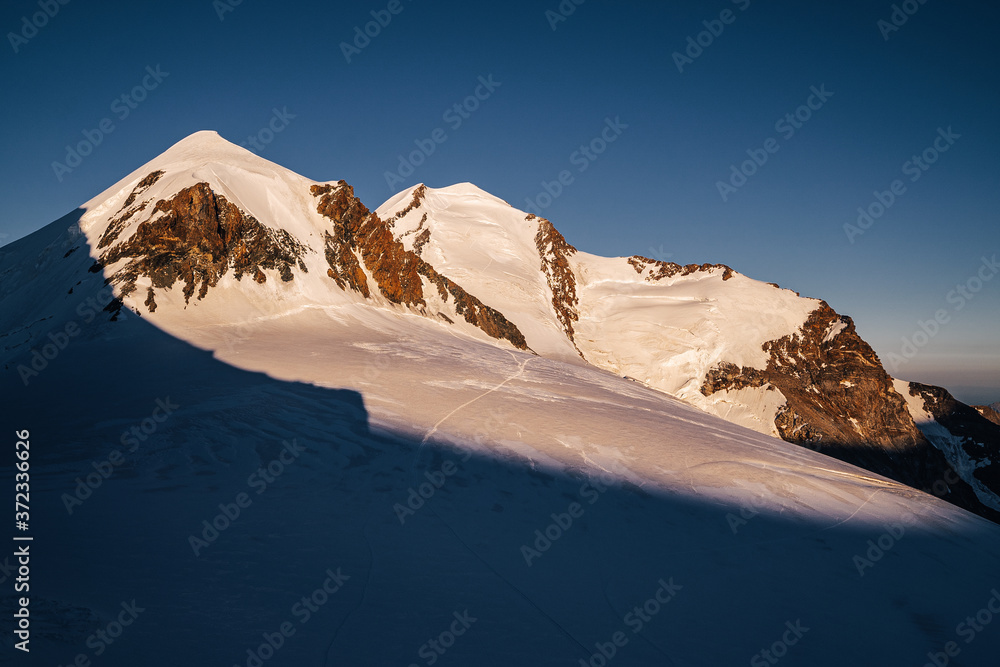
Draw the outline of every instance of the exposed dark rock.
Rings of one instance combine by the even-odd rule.
[[[498,311],[486,305],[421,259],[418,252],[408,251],[394,236],[389,225],[368,209],[354,195],[353,188],[342,180],[334,185],[313,185],[310,192],[319,199],[316,211],[333,221],[333,230],[325,234],[326,256],[329,267],[328,274],[343,289],[351,288],[368,298],[371,292],[362,263],[371,275],[379,292],[391,302],[405,306],[426,306],[421,275],[435,285],[443,301],[453,298],[456,313],[494,338],[507,340],[520,349],[528,349],[522,333]],[[418,187],[406,212],[418,206],[425,189]],[[397,220],[405,213],[401,212],[392,219]]]
[[[636,255],[627,260],[640,276],[646,268],[651,268],[650,274],[645,279],[650,282],[655,282],[676,275],[686,276],[699,271],[709,271],[713,269],[723,269],[723,280],[729,280],[733,275],[733,270],[725,264],[689,264],[683,266],[673,262],[664,262]]]
[[[413,191],[411,200],[408,205],[386,220],[386,224],[391,227],[400,219],[419,206],[421,202],[424,198],[426,193],[426,189],[425,185],[421,184]]]
[[[494,338],[507,340],[516,347],[523,350],[529,349],[522,333],[498,311],[484,304],[480,300],[466,292],[462,287],[436,272],[431,265],[421,259],[418,266],[419,272],[435,284],[442,299],[447,302],[450,294],[454,299],[456,313],[464,317],[467,322],[479,328]]]
[[[184,283],[185,302],[189,301],[199,283],[198,298],[202,299],[231,268],[238,281],[245,274],[255,274],[263,269],[277,270],[284,281],[293,279],[292,266],[305,267],[301,259],[308,248],[294,239],[287,231],[268,228],[220,195],[216,195],[205,182],[181,190],[170,199],[158,201],[150,219],[139,224],[135,232],[129,239],[106,250],[101,257],[101,264],[110,265],[123,259],[130,261],[109,278],[119,286],[122,297],[133,292],[138,276],[149,276],[154,288],[171,288],[176,281]]]
[[[119,317],[121,310],[124,305],[123,300],[118,297],[114,297],[103,309],[103,311],[111,313],[110,321],[117,321]]]
[[[150,173],[139,182],[125,201],[121,210],[128,208],[140,194],[157,182],[164,172],[160,170]]]
[[[165,173],[162,171],[155,171],[143,178],[133,189],[118,212],[118,216],[112,219],[99,240],[98,249],[106,247],[117,240],[129,220],[137,213],[145,209],[149,202],[145,201],[137,206],[131,207],[137,197],[155,183]]]
[[[1000,412],[992,406],[971,406],[984,417],[995,424],[1000,425]]]
[[[545,276],[552,296],[551,302],[557,318],[569,340],[576,346],[574,324],[579,318],[575,276],[569,264],[569,258],[578,250],[568,243],[563,236],[547,219],[537,218],[539,222],[535,238],[535,244],[541,260],[541,269]],[[537,217],[530,213],[526,219],[530,221]],[[583,357],[578,348],[577,352]]]
[[[422,253],[422,249],[430,239],[430,229],[424,229],[414,239],[413,250],[419,257]]]
[[[376,214],[369,211],[354,195],[353,188],[341,180],[337,186],[311,186],[312,195],[321,197],[316,210],[333,222],[333,230],[326,235],[327,259],[339,285],[343,288],[345,283],[365,295],[369,296],[366,278],[357,257],[358,252],[383,296],[393,303],[408,305],[424,305],[420,278],[417,272],[417,255],[406,250],[400,241],[395,240],[390,228]]]
[[[783,439],[824,453],[917,488],[926,489],[950,477],[945,499],[994,520],[1000,515],[981,504],[970,486],[955,477],[946,457],[932,445],[912,420],[904,399],[894,390],[892,382],[874,351],[857,333],[852,319],[838,314],[823,301],[797,333],[764,344],[763,349],[770,354],[766,369],[739,368],[729,363],[720,364],[709,372],[701,390],[707,396],[724,389],[770,386],[780,390],[787,401],[775,417],[775,426]],[[972,412],[980,421],[993,426],[970,408],[964,411],[942,400],[943,410],[966,421]]]
[[[971,443],[1000,449],[1000,426],[976,408],[957,401],[945,388],[913,382],[910,383],[911,395],[920,396],[924,402],[924,409],[933,416],[936,422],[943,426],[953,435]],[[994,417],[997,413],[993,409],[987,408]]]
[[[910,383],[910,394],[922,399],[924,409],[934,420],[939,427],[943,427],[948,433],[941,433],[939,428],[924,426],[924,435],[947,456],[954,466],[960,469],[964,468],[966,481],[977,482],[995,495],[1000,496],[1000,425],[984,416],[979,410],[958,401],[945,388],[917,383]],[[969,478],[970,473],[974,479]]]

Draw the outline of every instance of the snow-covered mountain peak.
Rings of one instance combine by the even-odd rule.
[[[813,447],[834,446],[843,458],[913,484],[946,463],[924,438],[871,347],[860,338],[852,322],[821,301],[745,276],[723,264],[677,264],[638,256],[607,258],[577,250],[549,220],[521,211],[469,182],[436,189],[420,184],[398,193],[372,212],[345,181],[318,183],[259,157],[206,130],[185,138],[86,204],[80,221],[60,222],[15,263],[0,261],[0,301],[9,312],[25,312],[33,322],[45,322],[72,308],[88,288],[99,293],[112,317],[128,308],[174,336],[213,350],[232,347],[233,328],[244,334],[295,320],[303,313],[317,314],[361,341],[386,330],[404,337],[415,328],[529,352],[555,361],[593,366],[681,399],[705,411],[763,433]],[[46,333],[40,324],[3,351],[15,356],[37,344]],[[870,463],[865,452],[874,446],[894,453],[910,447],[918,454]]]

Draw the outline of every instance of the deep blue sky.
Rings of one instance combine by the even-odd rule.
[[[212,1],[90,3],[71,0],[15,53],[8,35],[0,48],[3,85],[0,244],[18,238],[65,214],[190,133],[210,128],[238,144],[267,125],[275,108],[295,115],[259,154],[315,180],[346,179],[371,208],[415,181],[438,187],[468,180],[522,208],[564,169],[575,179],[543,212],[579,249],[605,255],[647,254],[683,263],[723,262],[746,274],[825,299],[838,311],[853,316],[860,332],[886,361],[940,309],[950,320],[894,373],[908,379],[944,384],[966,401],[1000,400],[1000,277],[986,282],[970,301],[947,295],[979,271],[982,257],[1000,253],[999,60],[996,32],[1000,11],[989,2],[927,0],[887,41],[876,23],[893,14],[890,2],[618,2],[587,0],[553,30],[545,11],[558,9],[559,1],[489,3],[412,1],[348,64],[340,46],[389,2],[275,2],[244,0],[221,20]],[[779,150],[724,203],[716,183],[772,136]],[[869,229],[850,243],[843,227],[897,178],[907,189]],[[74,171],[58,180],[51,165],[106,117],[115,128]],[[390,189],[384,175],[438,127],[448,136],[410,178]],[[680,73],[672,57],[725,9],[733,11],[733,22]],[[948,127],[961,137],[914,183],[901,169]],[[599,136],[608,116],[629,126],[583,173],[573,151]],[[790,138],[774,122],[806,102],[812,85],[834,93]],[[158,66],[169,75],[121,120],[113,100],[142,82],[146,68]],[[501,84],[456,130],[443,112],[475,92],[479,75]],[[11,0],[0,11],[3,34],[22,31],[22,17],[40,11],[37,1]]]

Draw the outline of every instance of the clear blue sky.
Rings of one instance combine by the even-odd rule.
[[[522,208],[567,169],[574,180],[542,211],[579,249],[605,255],[654,255],[682,263],[723,262],[748,275],[819,297],[854,320],[885,361],[941,309],[949,320],[895,371],[899,377],[947,385],[966,401],[1000,400],[1000,275],[966,299],[948,293],[980,272],[981,258],[1000,254],[1000,131],[998,7],[981,1],[910,0],[905,23],[890,32],[892,3],[852,1],[812,3],[753,0],[666,3],[587,0],[556,22],[559,1],[485,3],[402,0],[391,15],[386,2],[179,1],[68,2],[35,33],[22,22],[41,10],[37,0],[10,0],[0,9],[3,151],[0,166],[0,243],[7,243],[58,218],[193,131],[211,128],[238,144],[267,127],[276,108],[294,115],[259,153],[314,180],[346,179],[371,208],[415,181],[437,187],[468,180]],[[844,227],[898,178],[905,190],[869,228],[849,242]],[[52,165],[107,117],[114,128],[78,166],[58,179]],[[385,175],[439,127],[445,138],[409,177],[387,186]],[[768,160],[724,201],[718,186],[751,150]],[[600,136],[608,117],[627,125],[595,160],[574,151]],[[372,18],[372,10],[392,20],[347,60],[343,49]],[[933,146],[941,127],[955,136],[926,172],[905,162]],[[491,76],[499,85],[462,118],[450,110]],[[708,27],[722,34],[700,36],[705,47],[679,70],[675,56]],[[810,101],[816,107],[798,127],[775,122]],[[145,81],[150,88],[132,109],[120,97]],[[824,101],[810,95],[812,86],[834,93]],[[158,82],[147,75],[147,66],[168,74]]]

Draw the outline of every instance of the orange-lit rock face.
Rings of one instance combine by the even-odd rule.
[[[393,235],[390,223],[383,221],[356,198],[352,187],[341,180],[337,185],[313,185],[310,190],[314,197],[319,197],[317,211],[332,221],[333,230],[325,233],[325,254],[329,267],[328,274],[343,289],[353,289],[367,298],[372,294],[363,266],[371,276],[379,293],[391,302],[406,306],[426,306],[421,275],[435,286],[442,300],[453,303],[457,314],[492,337],[507,340],[520,349],[527,349],[527,343],[519,330],[498,311],[488,306],[436,270],[419,256],[419,250],[429,239],[429,230],[424,230],[418,238],[417,252],[407,250]],[[408,206],[391,219],[392,223],[419,205],[425,191],[420,187],[414,191],[413,198]]]
[[[545,274],[552,297],[551,302],[557,318],[569,340],[575,344],[574,338],[575,334],[574,323],[579,320],[578,301],[575,276],[569,265],[569,258],[577,252],[576,248],[568,243],[559,231],[546,219],[529,214],[527,221],[538,219],[538,227],[535,237],[535,244],[541,260],[541,270]]]
[[[109,281],[119,286],[123,297],[131,293],[139,276],[149,277],[153,288],[171,288],[177,280],[184,284],[185,301],[189,301],[199,284],[198,299],[204,298],[209,288],[231,269],[238,280],[248,273],[262,283],[263,270],[277,270],[283,282],[294,279],[293,266],[304,272],[306,268],[301,258],[308,249],[283,230],[270,229],[212,190],[206,182],[182,189],[170,199],[157,202],[149,219],[139,224],[134,234],[126,241],[111,246],[121,231],[121,226],[106,245],[111,245],[99,258],[105,267],[126,258],[128,263],[109,277]],[[152,288],[145,302],[151,313],[156,308]],[[153,173],[142,182],[155,179]]]
[[[897,392],[874,351],[856,332],[852,319],[838,314],[823,301],[797,333],[764,344],[769,357],[766,369],[741,368],[724,362],[708,373],[701,390],[707,396],[721,390],[762,387],[779,389],[787,401],[775,417],[775,426],[783,440],[799,444],[915,487],[923,489],[938,480],[951,479],[947,500],[994,520],[1000,516],[981,503],[969,484],[955,478],[945,455],[932,445],[915,424],[903,399]],[[949,417],[961,428],[971,421],[978,421],[980,442],[997,442],[1000,438],[987,427],[997,428],[969,407],[956,403],[943,389],[920,386],[929,411],[942,423],[952,428]]]
[[[680,265],[673,262],[664,262],[636,255],[627,260],[640,275],[648,267],[654,268],[647,277],[647,281],[653,282],[676,275],[686,276],[699,271],[709,271],[713,269],[724,269],[723,280],[729,280],[733,274],[733,270],[726,265],[705,263],[700,265],[696,264]]]
[[[857,334],[850,318],[840,316],[824,302],[810,316],[797,333],[764,344],[764,351],[769,353],[767,369],[738,368],[731,364],[720,364],[709,373],[701,391],[707,396],[720,390],[769,385],[779,389],[787,400],[786,407],[776,416],[775,425],[783,439],[803,444],[874,445],[892,449],[914,445],[922,439],[901,397],[894,391],[891,379],[884,370],[875,353]],[[839,326],[840,332],[831,337],[827,336]]]

